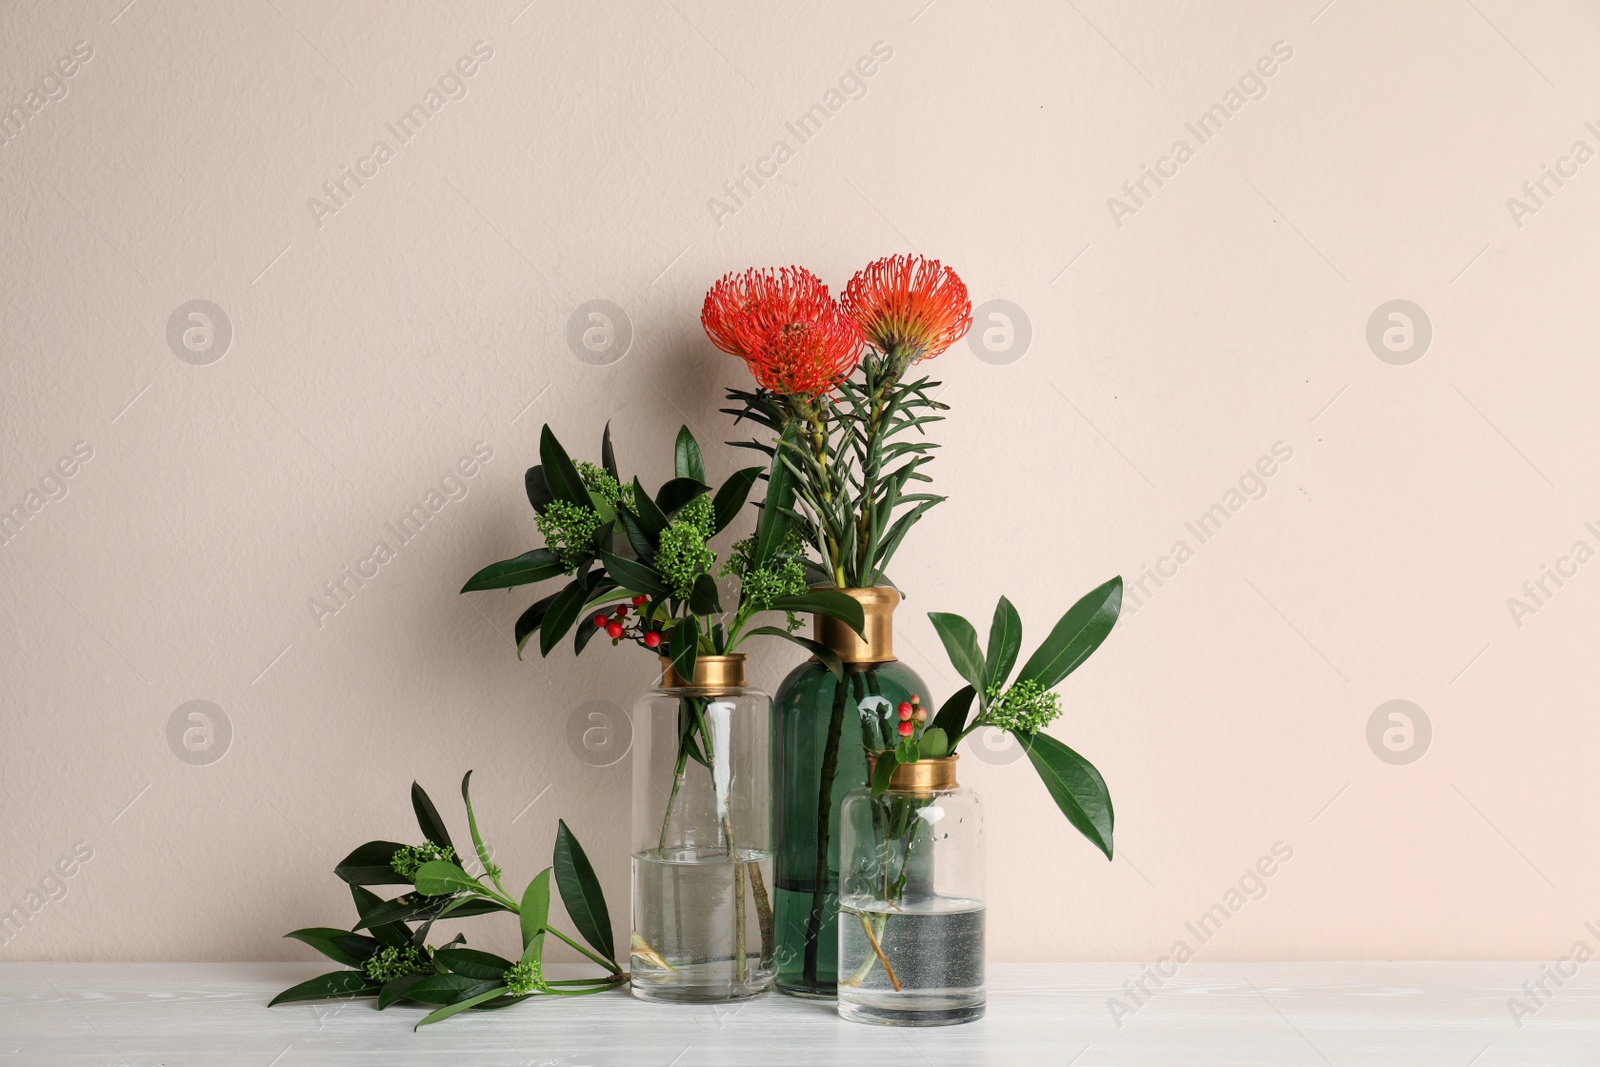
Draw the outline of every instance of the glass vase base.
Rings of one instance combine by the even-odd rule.
[[[648,1001],[686,1003],[710,1003],[749,1000],[766,994],[772,987],[770,972],[750,976],[743,983],[729,978],[727,963],[681,967],[658,979],[642,976],[635,970],[629,987],[634,997]]]
[[[775,984],[775,988],[782,994],[802,999],[821,1001],[833,1001],[837,999],[836,986],[831,985],[825,986],[789,985],[780,982]]]
[[[840,997],[838,1010],[840,1017],[848,1021],[878,1025],[921,1027],[953,1025],[971,1022],[984,1017],[987,1002],[980,996],[976,1001],[968,994],[955,991],[939,991],[897,992],[872,990],[849,993]]]

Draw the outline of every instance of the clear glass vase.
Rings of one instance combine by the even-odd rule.
[[[874,798],[866,788],[851,792],[844,800],[841,816],[843,870],[840,899],[838,1009],[844,1019],[888,1025],[927,1026],[963,1023],[982,1017],[985,1010],[985,901],[982,814],[977,794],[956,784],[955,757],[897,766],[887,791]]]
[[[773,913],[768,888],[772,878],[767,751],[769,697],[745,684],[744,656],[699,656],[692,679],[679,678],[665,659],[661,684],[638,700],[633,721],[633,926],[630,969],[632,993],[642,999],[704,1002],[740,999],[760,995],[772,985],[774,952]]]
[[[839,811],[846,793],[868,784],[861,709],[879,713],[928,690],[917,674],[893,656],[892,613],[900,598],[892,588],[842,590],[862,603],[866,619],[865,638],[832,619],[816,617],[813,636],[839,654],[847,669],[843,684],[815,658],[799,666],[781,683],[772,707],[772,798],[776,853],[774,894],[776,938],[777,988],[792,995],[833,999],[838,976],[838,897],[840,862]]]

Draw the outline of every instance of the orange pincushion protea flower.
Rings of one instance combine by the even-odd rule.
[[[715,347],[744,360],[759,386],[785,396],[816,396],[829,391],[855,370],[864,338],[854,320],[844,315],[822,282],[802,267],[777,268],[726,274],[707,293],[701,315],[702,325]]]
[[[953,271],[921,256],[899,255],[878,259],[856,274],[848,284],[840,300],[843,310],[859,325],[866,337],[900,367],[938,355],[966,334],[971,324],[971,303],[966,286]]]

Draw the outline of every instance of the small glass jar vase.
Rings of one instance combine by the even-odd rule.
[[[892,620],[900,595],[891,587],[840,590],[863,605],[865,637],[830,617],[815,616],[814,637],[839,655],[846,671],[842,683],[815,657],[797,667],[782,682],[773,703],[771,736],[773,747],[772,781],[776,848],[775,899],[778,972],[775,983],[781,992],[804,997],[833,999],[840,973],[837,960],[840,853],[839,815],[844,796],[868,783],[863,723],[917,694],[929,693],[918,675],[894,655]]]
[[[767,741],[769,696],[746,685],[744,655],[698,657],[692,679],[681,678],[664,658],[660,685],[638,699],[633,720],[633,925],[630,969],[632,994],[643,999],[704,1002],[740,999],[760,995],[770,987],[773,974],[773,923],[770,897],[771,861]]]
[[[984,861],[981,808],[977,794],[956,784],[955,756],[897,766],[887,790],[875,798],[866,788],[853,791],[843,801],[839,943],[838,1013],[847,1020],[891,1025],[927,1026],[963,1023],[983,1017],[986,1005]]]

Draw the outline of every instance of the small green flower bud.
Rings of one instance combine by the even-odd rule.
[[[503,982],[511,994],[521,996],[531,994],[537,990],[541,982],[541,977],[535,961],[518,962],[504,973]]]
[[[426,862],[437,860],[457,861],[453,848],[438,846],[430,841],[417,846],[405,846],[395,852],[391,860],[391,868],[398,874],[409,881],[414,879],[417,869]]]

